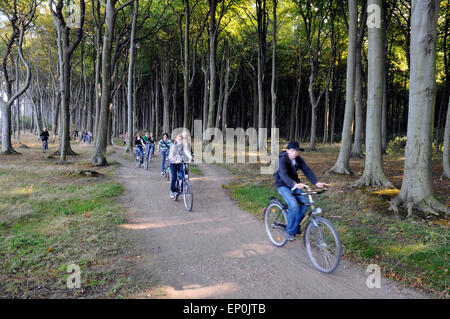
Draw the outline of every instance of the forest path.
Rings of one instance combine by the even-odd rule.
[[[135,297],[140,298],[236,298],[240,299],[295,298],[427,298],[418,292],[397,286],[393,281],[382,278],[380,288],[369,289],[365,283],[369,274],[360,267],[343,261],[333,274],[325,275],[315,270],[308,258],[302,240],[297,240],[278,249],[268,241],[263,223],[255,217],[244,211],[228,196],[222,186],[230,182],[233,178],[225,169],[206,164],[198,164],[204,175],[191,177],[194,200],[193,212],[185,211],[182,197],[176,202],[169,198],[169,184],[160,174],[160,155],[153,159],[148,172],[142,168],[137,168],[132,160],[125,160],[119,156],[121,149],[111,157],[121,164],[116,174],[116,180],[124,186],[124,194],[120,201],[129,211],[128,222],[120,227],[136,232],[138,251],[141,252],[136,271],[149,272],[156,285],[138,293]]]

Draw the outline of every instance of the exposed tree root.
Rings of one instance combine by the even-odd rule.
[[[91,164],[95,166],[107,166],[108,164],[105,156],[104,156],[99,152],[95,152],[91,160]]]
[[[360,158],[364,159],[365,157],[365,156],[362,151],[352,151],[350,156],[353,158]]]
[[[102,177],[105,175],[96,171],[88,170],[76,170],[68,173],[69,176],[77,175],[82,176],[90,177],[94,177],[99,178],[97,177]]]
[[[403,198],[403,196],[399,195],[391,200],[389,210],[393,210],[394,212],[398,214],[400,209],[406,208],[408,212],[407,219],[411,217],[414,209],[426,213],[430,213],[435,215],[439,215],[439,213],[444,213],[447,217],[450,213],[450,210],[448,206],[440,202],[433,196],[431,196],[415,202],[413,198],[407,199]]]
[[[345,167],[342,165],[338,165],[338,163],[337,163],[327,172],[332,174],[347,175],[354,175],[354,174],[349,168]]]
[[[79,155],[79,154],[75,152],[69,147],[68,151],[66,153],[67,156],[75,156]],[[59,149],[50,155],[54,156],[56,155],[58,156],[62,155],[61,154]]]
[[[0,154],[7,155],[18,155],[22,153],[20,153],[15,150],[11,146],[9,147],[8,147],[6,151],[5,151]]]
[[[372,174],[365,174],[359,179],[350,185],[354,186],[352,187],[360,187],[364,185],[367,186],[373,185],[376,186],[381,186],[394,188],[394,185],[384,176],[375,176]]]

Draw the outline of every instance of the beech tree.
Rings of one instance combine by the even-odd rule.
[[[11,129],[11,108],[16,100],[23,95],[30,85],[31,77],[31,72],[29,64],[23,56],[22,47],[25,32],[30,26],[34,18],[37,6],[36,0],[33,0],[29,5],[24,7],[18,4],[18,0],[15,0],[11,3],[6,3],[2,4],[0,11],[6,16],[12,29],[11,36],[6,35],[6,49],[3,57],[2,66],[2,70],[5,82],[6,92],[6,100],[0,96],[0,109],[2,113],[2,145],[1,150],[2,154],[18,154],[12,146],[11,139],[12,130]],[[13,82],[9,75],[8,66],[8,60],[14,61],[11,57],[12,48],[18,40],[18,55],[22,63],[26,68],[26,78],[22,88],[20,90],[18,84],[19,79],[16,71],[16,92],[13,94]],[[16,69],[19,67],[17,63]]]
[[[357,33],[357,17],[358,19],[357,10],[357,4],[356,0],[348,0],[349,12],[349,28],[347,65],[346,88],[346,99],[344,120],[342,132],[342,143],[337,161],[330,171],[330,172],[340,174],[350,174],[352,173],[349,166],[352,142],[352,121],[353,123],[355,105],[354,103],[355,81],[356,59]]]
[[[441,0],[412,0],[410,63],[410,85],[407,140],[405,154],[404,175],[401,189],[399,195],[392,200],[391,207],[396,212],[402,207],[406,207],[410,217],[414,208],[427,212],[435,213],[439,211],[449,214],[449,208],[434,197],[433,191],[431,162],[432,148],[432,116],[435,105],[436,83],[436,35],[438,15]]]
[[[382,156],[381,133],[381,123],[383,100],[383,90],[384,74],[383,69],[379,67],[384,63],[384,53],[383,28],[374,23],[368,29],[368,98],[366,128],[366,148],[365,169],[362,177],[353,184],[357,186],[366,185],[380,185],[393,187],[393,185],[387,178],[384,172]],[[382,0],[369,0],[367,4],[371,7],[375,6],[382,10]],[[382,25],[385,22],[380,21]]]

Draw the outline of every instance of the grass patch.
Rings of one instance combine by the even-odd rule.
[[[202,176],[204,175],[200,168],[199,169],[198,165],[192,163],[190,164],[189,165],[189,169],[190,173],[192,173],[194,175],[198,176]]]
[[[20,150],[24,153],[16,157],[3,157],[0,163],[0,281],[0,298],[74,298],[123,297],[137,287],[137,280],[127,273],[131,265],[134,248],[130,239],[125,231],[119,230],[118,225],[125,223],[125,213],[116,200],[123,193],[123,188],[111,178],[117,167],[95,168],[105,176],[100,178],[68,176],[68,172],[89,167],[90,149],[84,145],[72,145],[76,152],[80,154],[75,161],[69,157],[69,165],[55,165],[42,158],[36,149]],[[79,265],[81,272],[81,289],[67,289],[67,267],[72,264]]]

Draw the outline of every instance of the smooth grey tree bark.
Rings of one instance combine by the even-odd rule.
[[[133,12],[130,40],[129,56],[128,75],[127,99],[128,111],[128,129],[127,127],[128,135],[128,139],[126,148],[125,153],[132,153],[133,151],[134,138],[133,121],[132,117],[135,106],[133,103],[133,84],[132,86],[134,75],[135,44],[136,24],[139,4],[138,0],[136,1],[133,6],[134,7]]]
[[[391,209],[397,212],[401,208],[406,207],[408,211],[408,217],[412,216],[413,209],[431,213],[444,212],[448,215],[450,211],[447,205],[440,203],[433,195],[431,155],[432,151],[432,118],[435,105],[436,89],[436,45],[438,13],[440,6],[440,0],[412,0],[410,62],[410,83],[407,140],[405,154],[404,174],[400,194],[391,201]]]
[[[59,164],[65,164],[67,155],[71,155],[75,154],[70,147],[70,112],[71,90],[71,74],[72,68],[71,61],[73,53],[81,41],[83,33],[83,28],[85,16],[85,0],[80,0],[80,16],[79,25],[76,25],[77,29],[75,40],[70,44],[70,36],[71,26],[68,25],[63,15],[64,9],[64,0],[58,0],[55,8],[56,12],[53,8],[53,0],[51,0],[50,3],[51,12],[57,31],[60,36],[60,44],[59,55],[62,55],[62,72],[60,82],[62,95],[61,116],[61,120],[62,136],[60,136],[60,142],[59,153],[60,155]]]
[[[20,90],[17,90],[15,94],[11,96],[8,96],[8,100],[6,101],[0,98],[0,109],[2,112],[2,141],[1,154],[18,154],[12,147],[11,140],[11,107],[18,98],[23,95],[28,88],[31,80],[31,72],[30,67],[28,63],[23,56],[22,48],[25,26],[23,23],[20,27],[19,35],[18,52],[21,62],[25,65],[26,71],[26,77],[24,85]],[[33,3],[34,7],[36,4],[34,1]],[[34,9],[33,14],[34,16]]]
[[[444,133],[444,142],[443,161],[443,168],[444,172],[442,177],[446,179],[450,179],[450,97],[449,99],[449,103],[447,111],[446,121]]]
[[[108,141],[108,134],[110,106],[111,100],[111,76],[112,70],[111,66],[112,54],[112,45],[114,32],[115,20],[118,12],[135,1],[131,0],[123,4],[117,8],[115,6],[118,0],[107,0],[105,10],[105,30],[103,39],[102,56],[102,74],[101,101],[98,128],[95,149],[91,162],[92,164],[100,166],[107,165],[106,152]]]
[[[355,88],[355,115],[354,136],[354,140],[353,147],[351,153],[351,157],[357,157],[364,158],[363,150],[362,146],[363,144],[364,122],[364,114],[362,98],[363,81],[362,62],[362,49],[364,38],[366,24],[367,18],[367,1],[363,1],[362,7],[362,11],[360,17],[360,24],[358,32],[356,51]]]
[[[368,98],[366,124],[366,150],[365,169],[362,177],[353,184],[354,186],[371,185],[379,185],[393,187],[393,184],[389,181],[384,172],[382,156],[381,133],[381,124],[383,100],[384,73],[380,66],[384,61],[384,47],[383,34],[384,28],[373,26],[368,28]],[[368,6],[377,6],[382,9],[382,0],[368,0]]]
[[[276,57],[277,35],[277,10],[278,0],[272,0],[273,7],[272,30],[272,68],[271,91],[272,104],[271,113],[271,127],[274,128],[276,127],[276,109],[277,105],[276,84]]]
[[[353,123],[355,105],[354,103],[355,81],[356,57],[357,31],[358,16],[357,13],[357,4],[356,0],[348,0],[349,10],[349,29],[348,50],[347,65],[346,88],[346,101],[343,127],[342,132],[342,143],[337,161],[330,171],[331,173],[352,175],[349,165],[352,143],[352,121]]]

